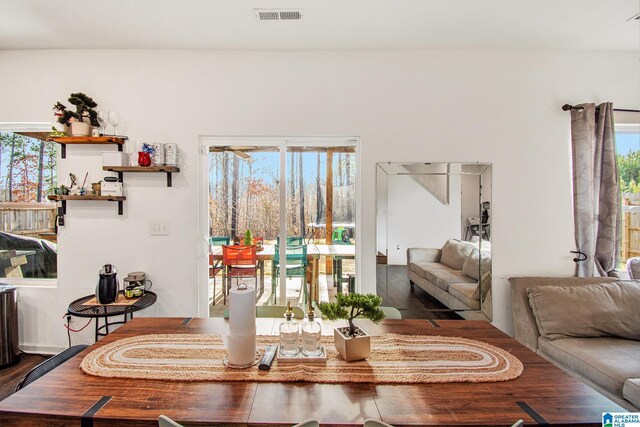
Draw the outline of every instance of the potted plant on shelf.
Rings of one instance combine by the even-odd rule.
[[[143,167],[147,167],[151,165],[151,157],[155,151],[154,147],[150,144],[144,143],[141,150],[138,154],[138,164]]]
[[[54,113],[57,117],[57,122],[70,127],[72,136],[90,136],[92,126],[99,126],[97,118],[97,112],[93,109],[98,105],[92,98],[80,92],[76,93],[72,93],[68,99],[69,102],[77,108],[75,112],[68,109],[64,104],[58,102],[53,106]]]
[[[329,303],[325,302],[318,304],[318,308],[329,320],[347,319],[349,325],[345,327],[334,328],[334,343],[337,351],[347,362],[366,359],[370,353],[370,337],[359,327],[353,324],[353,320],[358,317],[366,318],[376,323],[380,322],[385,317],[384,312],[378,307],[382,302],[382,298],[373,294],[365,294],[351,293],[347,295],[341,294],[336,295],[336,301]]]

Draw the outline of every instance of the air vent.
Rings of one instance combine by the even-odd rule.
[[[301,11],[282,11],[284,12],[280,12],[280,19],[283,20],[300,20],[302,16],[300,12]]]
[[[640,20],[640,13],[637,14],[628,19],[627,22],[629,21],[636,20]]]
[[[260,21],[298,20],[301,20],[303,15],[300,10],[290,10],[268,9],[254,9],[255,17]]]

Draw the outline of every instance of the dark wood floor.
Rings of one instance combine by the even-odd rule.
[[[407,266],[387,265],[378,264],[377,267],[377,294],[383,298],[383,305],[397,308],[401,312],[403,319],[463,319],[458,315],[451,311],[428,293],[417,286],[411,288],[407,274]]]
[[[28,372],[34,367],[48,358],[46,356],[31,354],[22,354],[20,361],[15,365],[1,369],[0,370],[0,401],[4,399],[13,393],[17,385]]]

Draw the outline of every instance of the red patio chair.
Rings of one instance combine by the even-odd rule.
[[[224,287],[224,302],[226,305],[226,296],[230,288],[231,278],[235,277],[237,282],[242,277],[254,277],[257,285],[257,254],[255,245],[247,246],[234,246],[222,245],[223,255],[223,263],[226,269],[226,283]]]

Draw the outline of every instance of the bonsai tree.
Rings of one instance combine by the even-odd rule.
[[[355,336],[356,328],[352,320],[358,317],[366,318],[378,324],[386,316],[379,306],[382,302],[382,298],[373,294],[365,294],[351,293],[346,295],[342,294],[337,294],[335,302],[328,303],[324,302],[317,305],[319,309],[329,320],[347,319],[349,324],[349,330],[348,335],[351,337]]]
[[[76,93],[72,93],[68,99],[69,102],[77,108],[75,112],[68,110],[66,106],[58,101],[53,108],[55,114],[58,118],[57,121],[68,126],[71,124],[71,118],[83,122],[86,120],[93,126],[99,126],[99,123],[97,119],[97,113],[94,109],[98,104],[90,97],[80,92]]]
[[[247,246],[253,245],[253,239],[252,232],[248,229],[247,229],[244,235],[244,245],[249,245]]]

